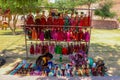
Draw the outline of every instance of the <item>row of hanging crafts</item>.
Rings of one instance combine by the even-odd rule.
[[[44,29],[40,30],[42,29],[36,29],[35,27],[32,29],[28,28],[24,31],[26,31],[27,39],[30,40],[36,40],[43,41],[47,40],[52,41],[69,41],[67,42],[72,41],[82,41],[89,42],[90,40],[90,31],[85,28],[83,29],[75,29],[74,31],[70,29],[68,30],[64,30],[59,28],[55,29],[57,28],[46,29],[48,28]]]
[[[77,44],[73,43],[65,43],[67,44],[63,43],[52,43],[54,42],[50,43],[46,42],[36,43],[38,42],[35,43],[31,42],[29,49],[29,53],[32,55],[37,55],[42,54],[46,52],[48,52],[52,54],[59,54],[66,55],[73,54],[81,52],[86,55],[88,54],[88,44],[86,43],[75,43]]]
[[[44,25],[61,25],[61,27],[66,26],[84,26],[88,27],[91,26],[91,18],[90,13],[86,14],[83,12],[81,12],[79,16],[78,12],[76,13],[71,13],[70,17],[69,14],[66,12],[65,14],[61,13],[58,14],[54,13],[54,14],[51,12],[47,13],[50,15],[46,16],[44,10],[43,12],[40,16],[39,12],[36,12],[36,16],[34,17],[31,12],[28,16],[27,14],[27,17],[25,19],[25,25],[43,25],[44,28]]]

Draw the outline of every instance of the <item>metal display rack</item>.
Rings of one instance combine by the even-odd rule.
[[[24,33],[25,31],[26,33],[26,28],[33,27],[39,27],[39,28],[43,26],[44,26],[45,29],[48,29],[49,27],[49,29],[54,27],[55,28],[60,28],[58,27],[62,25],[26,25],[24,24],[23,28],[24,26]],[[29,36],[25,33],[25,39],[26,53],[26,58],[30,57],[29,56],[28,46],[28,42],[36,41],[36,42],[41,40],[31,40],[27,39],[27,36]],[[91,18],[89,19],[91,19],[90,22],[92,25],[92,15],[93,9],[89,9],[79,8],[73,8],[76,10],[83,10],[88,11],[88,15],[89,14]],[[81,41],[68,41],[70,42],[64,41],[52,41],[57,43],[58,42],[67,42],[65,43],[74,42],[72,43],[76,42],[80,42],[80,43],[84,42],[88,45],[88,49],[85,50],[88,50],[89,53],[90,44],[90,40],[89,42]],[[79,27],[83,29],[87,29],[89,32],[91,37],[91,32],[92,26],[77,26],[79,28]],[[54,8],[50,7],[52,8],[48,7],[39,7],[42,8],[48,8],[53,9],[57,9],[59,8]],[[73,28],[77,27],[75,26],[64,26],[66,27]],[[50,42],[51,41],[53,40],[46,40]],[[67,9],[72,9],[70,8],[64,8]],[[42,42],[46,41],[44,40],[45,41],[40,41]]]

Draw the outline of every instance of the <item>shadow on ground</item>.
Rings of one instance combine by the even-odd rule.
[[[120,50],[120,45],[111,45],[101,44],[91,43],[91,46],[89,52],[89,57],[93,57],[95,59],[99,59],[99,58],[103,59],[105,63],[108,68],[109,71],[107,72],[111,75],[119,75],[120,77],[120,52],[119,54]]]

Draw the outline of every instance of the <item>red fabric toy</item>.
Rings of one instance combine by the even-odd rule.
[[[49,16],[47,19],[47,25],[48,25],[53,25],[53,20],[52,16]],[[51,27],[52,26],[50,26],[50,27]]]
[[[34,51],[34,46],[31,41],[30,52],[30,54],[34,54],[35,49]]]
[[[31,25],[34,24],[34,16],[31,14],[30,13],[27,17],[26,22],[27,25]]]
[[[64,24],[64,20],[61,14],[60,17],[58,19],[58,25],[61,25],[59,26],[61,30]]]
[[[62,48],[62,53],[63,55],[67,55],[68,51],[69,50],[65,47]]]

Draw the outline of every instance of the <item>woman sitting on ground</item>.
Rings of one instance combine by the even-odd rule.
[[[45,55],[40,56],[37,58],[36,63],[37,67],[39,67],[43,70],[48,67],[48,61],[52,59],[53,57],[53,55],[52,54],[48,52],[49,53],[43,54]]]

